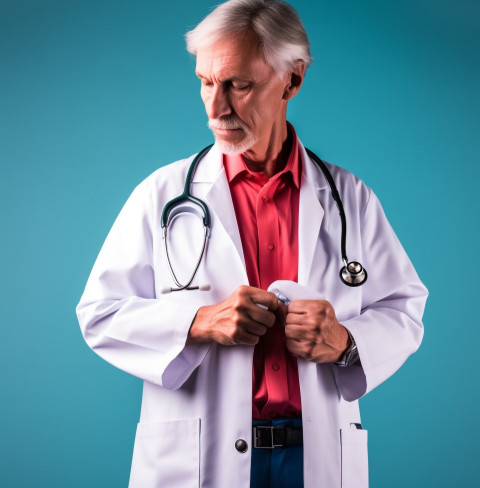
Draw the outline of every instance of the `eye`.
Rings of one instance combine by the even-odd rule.
[[[246,91],[250,88],[250,84],[246,83],[232,83],[232,88],[236,91],[243,92],[241,91]]]

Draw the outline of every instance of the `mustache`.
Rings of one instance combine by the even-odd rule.
[[[208,119],[208,127],[211,129],[227,129],[225,130],[241,129],[246,130],[246,128],[242,121],[238,119],[235,115],[229,115],[216,119]]]

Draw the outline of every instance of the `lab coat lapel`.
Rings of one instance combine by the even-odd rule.
[[[298,280],[300,284],[307,285],[316,248],[319,244],[319,233],[324,214],[324,210],[319,201],[319,192],[329,186],[322,172],[315,162],[311,161],[301,143],[299,144],[303,161],[299,208],[299,257]],[[241,239],[227,179],[223,165],[222,154],[215,144],[199,165],[193,180],[195,194],[202,195],[210,209],[215,215],[229,236],[245,270],[245,264]]]
[[[223,165],[222,155],[215,144],[199,165],[193,181],[196,188],[201,185],[205,185],[203,197],[207,204],[227,233],[233,244],[245,270],[245,264],[241,240],[227,178]]]
[[[308,281],[316,248],[319,244],[319,233],[324,214],[324,210],[319,201],[318,192],[323,189],[328,185],[323,174],[317,164],[310,160],[302,144],[299,142],[302,158],[302,175],[300,192],[299,213],[299,251],[298,282],[306,286]]]

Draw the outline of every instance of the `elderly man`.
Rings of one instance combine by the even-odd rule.
[[[347,171],[321,162],[301,144],[293,127],[286,121],[287,103],[299,92],[310,60],[308,37],[296,13],[287,3],[271,0],[231,0],[218,7],[187,35],[188,50],[196,56],[196,74],[201,82],[201,94],[216,144],[192,168],[186,190],[207,205],[198,219],[196,204],[182,200],[178,209],[167,203],[182,193],[193,157],[162,167],[137,187],[116,220],[98,257],[77,310],[83,334],[89,345],[109,362],[144,380],[142,411],[137,430],[130,482],[130,487],[326,487],[367,487],[367,434],[361,425],[357,400],[393,374],[418,347],[422,338],[422,314],[427,294],[370,189]],[[356,261],[339,271],[346,257],[337,205],[344,208],[348,231],[346,246],[350,255],[364,264],[369,276]],[[337,186],[343,205],[333,200],[331,185]],[[202,218],[210,227],[203,246]]]

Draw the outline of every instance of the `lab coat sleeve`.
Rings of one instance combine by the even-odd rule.
[[[100,356],[115,366],[146,381],[172,389],[180,387],[202,361],[208,349],[208,345],[185,346],[188,331],[198,309],[202,305],[194,293],[170,293],[157,297],[155,291],[154,255],[153,250],[153,201],[144,181],[131,195],[115,222],[98,256],[77,309],[77,314],[83,335],[89,346]]]
[[[377,197],[369,190],[370,194],[362,220],[361,232],[363,263],[368,273],[368,281],[361,287],[362,295],[362,307],[361,314],[341,321],[353,336],[358,348],[362,367],[356,365],[344,368],[332,364],[336,381],[343,398],[348,401],[356,400],[380,384],[393,374],[419,346],[423,337],[422,317],[428,292],[419,279],[410,261],[385,216]]]

